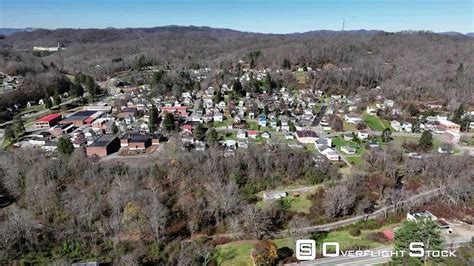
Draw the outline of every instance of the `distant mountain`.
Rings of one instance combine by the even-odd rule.
[[[13,34],[17,32],[30,32],[36,30],[36,28],[33,28],[29,27],[27,28],[0,28],[0,35],[8,36],[9,35]]]
[[[466,33],[465,35],[470,37],[473,38],[474,38],[474,32],[469,32],[471,33]]]
[[[295,33],[291,35],[301,35],[315,37],[331,37],[339,35],[354,36],[354,35],[361,36],[370,36],[375,35],[380,33],[384,33],[384,31],[378,30],[368,30],[363,29],[359,30],[351,30],[341,31],[325,30],[321,30],[311,31],[300,33]]]

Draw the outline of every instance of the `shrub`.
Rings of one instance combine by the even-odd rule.
[[[349,230],[349,234],[354,237],[362,235],[361,234],[361,230],[357,228],[352,228]]]

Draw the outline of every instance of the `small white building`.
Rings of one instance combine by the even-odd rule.
[[[352,147],[348,146],[342,146],[341,149],[341,151],[347,154],[352,155],[356,154],[356,149]]]
[[[274,200],[283,198],[287,197],[288,193],[283,191],[267,191],[263,192],[263,200],[267,201],[268,200]]]

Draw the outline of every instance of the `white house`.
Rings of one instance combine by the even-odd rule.
[[[340,158],[338,153],[333,149],[327,146],[323,147],[320,147],[320,153],[326,156],[327,159],[331,161],[339,161]]]
[[[395,120],[394,120],[392,121],[391,122],[391,127],[396,131],[400,131],[402,130],[402,126],[401,126],[400,122],[399,122]]]
[[[360,116],[348,114],[347,113],[344,117],[344,119],[345,119],[347,123],[355,124],[362,123],[363,121],[363,120]]]
[[[245,130],[239,129],[236,135],[237,139],[246,139],[247,137],[247,132],[246,134]]]
[[[412,131],[412,124],[409,122],[403,122],[402,127],[405,131],[411,133]]]
[[[262,133],[261,136],[261,137],[265,139],[269,139],[271,136],[269,132],[266,131]]]
[[[287,197],[288,193],[283,191],[265,191],[267,192],[263,192],[263,200],[267,201],[268,200],[272,200],[279,199]]]
[[[357,133],[357,137],[361,140],[363,140],[368,139],[369,135],[369,133],[365,131],[358,131]]]
[[[342,146],[341,149],[341,151],[347,154],[352,155],[356,154],[356,149],[352,148],[354,147],[346,146]]]
[[[218,112],[214,112],[213,119],[214,121],[221,122],[223,121],[223,117],[222,113]]]
[[[389,99],[385,99],[384,102],[384,106],[387,107],[392,108],[394,105],[394,101]]]
[[[367,106],[366,111],[367,113],[372,115],[375,114],[376,114],[377,110],[377,109],[370,106]]]

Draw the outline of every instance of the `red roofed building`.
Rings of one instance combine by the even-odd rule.
[[[251,138],[257,138],[259,136],[260,132],[256,130],[248,130],[247,133],[248,137]]]
[[[55,114],[50,114],[40,118],[35,122],[35,128],[39,128],[37,129],[44,128],[49,128],[53,126],[57,125],[62,118],[61,114],[57,113],[53,113]]]
[[[185,125],[184,125],[181,127],[183,131],[184,132],[192,134],[192,125],[187,124]]]
[[[164,112],[170,113],[177,114],[182,117],[188,117],[189,115],[189,113],[187,111],[187,107],[185,106],[165,106],[160,109]]]

